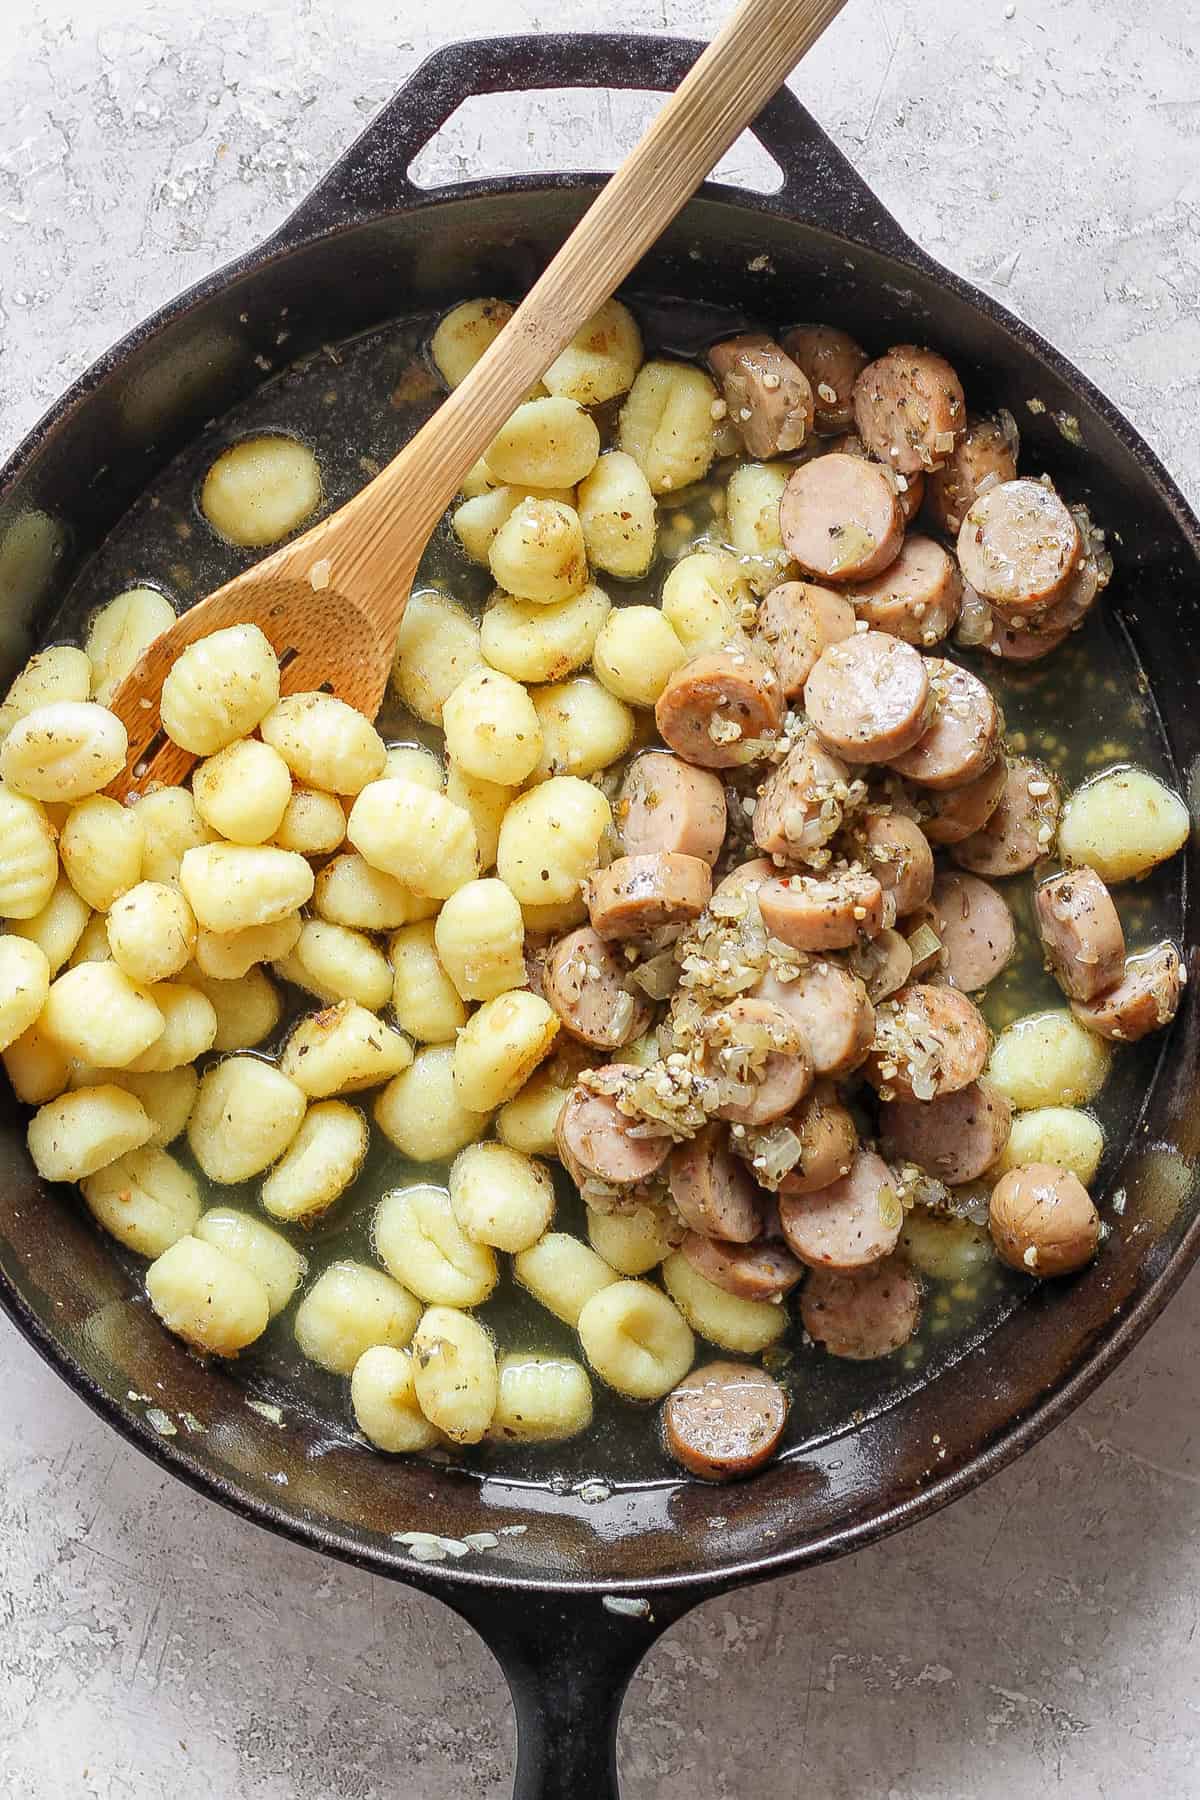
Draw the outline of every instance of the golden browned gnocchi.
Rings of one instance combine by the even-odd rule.
[[[298,785],[293,787],[273,839],[277,847],[311,857],[325,856],[335,850],[344,842],[347,815],[336,797],[313,788]]]
[[[644,358],[640,331],[632,312],[620,301],[612,297],[599,308],[552,363],[544,376],[544,384],[552,395],[564,396],[584,407],[596,406],[628,391]]]
[[[271,924],[296,912],[313,895],[314,875],[307,861],[297,854],[266,845],[253,846],[219,842],[184,851],[178,880],[200,928],[217,933],[226,934]]]
[[[620,701],[649,708],[656,703],[672,675],[687,659],[687,652],[659,607],[631,606],[612,611],[597,636],[593,654],[593,668],[602,685]]]
[[[166,1328],[204,1354],[232,1357],[258,1339],[270,1320],[268,1290],[251,1270],[220,1247],[188,1234],[178,1239],[152,1263],[146,1274],[146,1289],[153,1309]]]
[[[533,774],[542,781],[554,776],[576,776],[585,778],[613,765],[629,750],[636,732],[636,719],[630,707],[599,682],[588,676],[577,676],[565,681],[538,688],[534,695],[534,707],[540,740],[540,755]]]
[[[161,883],[178,883],[183,856],[187,850],[200,847],[214,840],[217,834],[201,819],[191,792],[183,787],[168,786],[151,790],[138,798],[134,812],[143,832],[142,879]]]
[[[359,711],[332,695],[319,692],[290,694],[273,707],[259,725],[263,742],[274,749],[297,781],[325,791],[352,797],[382,774],[386,763],[386,748],[376,729]]]
[[[318,917],[345,927],[370,931],[386,931],[430,916],[438,911],[439,900],[417,894],[393,877],[370,865],[364,857],[355,852],[347,852],[335,857],[321,869],[314,882],[312,909]]]
[[[202,1078],[187,1128],[188,1143],[197,1162],[209,1180],[224,1186],[240,1182],[262,1172],[286,1151],[298,1132],[306,1110],[306,1093],[280,1070],[253,1056],[233,1055],[209,1068]]]
[[[260,845],[277,834],[293,791],[288,763],[268,742],[243,738],[198,765],[192,773],[192,793],[200,818],[220,837],[242,845]]]
[[[171,740],[197,756],[211,756],[256,729],[279,700],[279,665],[270,642],[256,625],[236,625],[217,631],[187,647],[176,659],[163,684],[161,699],[162,726]]]
[[[351,1000],[344,1000],[299,1020],[281,1053],[280,1068],[311,1098],[324,1098],[339,1094],[359,1092],[383,1084],[410,1065],[414,1054],[407,1040],[377,1016]]]
[[[532,1247],[548,1229],[555,1208],[554,1186],[548,1170],[528,1156],[499,1143],[478,1143],[463,1150],[452,1165],[449,1181],[449,1198],[455,1217],[470,1240],[514,1254]]]
[[[230,446],[211,466],[201,487],[200,506],[211,527],[226,540],[244,548],[260,548],[279,542],[298,528],[319,506],[322,492],[319,467],[313,451],[299,441],[279,435],[263,435],[244,439]]]
[[[88,962],[62,972],[51,985],[38,1021],[43,1031],[56,1040],[67,1054],[98,1067],[127,1067],[165,1033],[164,1015],[147,989],[134,982],[111,960],[100,962]]]
[[[492,668],[481,668],[465,678],[447,699],[443,709],[443,725],[449,757],[467,774],[502,786],[519,786],[536,768],[542,748],[542,734],[533,700],[522,684]]]
[[[402,881],[420,893],[436,899],[445,898],[477,874],[479,857],[476,835],[470,813],[450,800],[406,780],[385,779],[372,782],[357,795],[349,816],[347,834],[354,847],[371,867]],[[408,922],[402,917],[395,924]]]
[[[504,299],[487,298],[465,302],[455,307],[440,320],[431,340],[430,353],[439,372],[450,389],[458,386],[494,341],[513,314],[514,308]]]
[[[501,824],[497,855],[497,872],[522,905],[542,906],[578,901],[581,884],[598,864],[601,841],[613,821],[609,801],[595,786],[571,775],[548,779],[513,802]]]
[[[541,488],[572,487],[585,478],[598,458],[600,446],[599,430],[589,414],[572,399],[553,395],[524,402],[492,441],[484,457],[491,474],[502,483],[525,484]]]
[[[46,957],[52,976],[57,974],[75,950],[91,916],[91,908],[76,892],[65,875],[60,875],[45,906],[30,918],[9,922],[7,933],[24,938],[37,945]]]
[[[387,958],[367,934],[336,924],[317,919],[304,921],[288,954],[287,978],[328,1004],[351,999],[366,1009],[377,1012],[385,1007],[392,992],[393,974]]]
[[[93,675],[90,659],[84,651],[70,645],[54,645],[35,654],[14,679],[0,708],[0,742],[6,739],[16,723],[28,713],[51,703],[86,701],[91,694]]]
[[[556,681],[585,665],[591,657],[598,632],[611,608],[610,600],[597,586],[589,584],[578,595],[545,605],[498,592],[488,604],[481,621],[481,651],[489,666],[522,683]]]
[[[41,802],[71,803],[97,793],[124,769],[127,751],[127,734],[119,718],[91,701],[73,702],[59,701],[38,707],[18,719],[0,747],[0,779],[10,791]]]
[[[545,999],[526,990],[514,990],[483,1002],[458,1035],[454,1051],[453,1074],[455,1087],[463,1103],[474,1110],[490,1111],[514,1096],[549,1050],[559,1029],[559,1020]]]
[[[201,929],[197,931],[195,953],[197,967],[205,975],[218,981],[231,982],[239,980],[258,964],[269,962],[281,967],[286,963],[288,979],[297,979],[289,959],[301,933],[302,921],[298,911],[279,920],[230,932],[217,932]]]
[[[491,572],[502,591],[536,603],[550,604],[567,600],[587,587],[587,555],[581,523],[573,507],[557,500],[533,498],[521,500],[494,534],[488,557]]]
[[[355,1180],[367,1151],[368,1130],[365,1118],[356,1108],[340,1100],[327,1100],[310,1105],[298,1133],[262,1185],[260,1197],[264,1209],[276,1219],[307,1224],[326,1211]]]
[[[619,449],[602,454],[589,475],[580,483],[577,494],[577,512],[583,534],[586,553],[592,567],[627,581],[645,575],[653,562],[657,547],[657,506],[648,478],[634,457]]]

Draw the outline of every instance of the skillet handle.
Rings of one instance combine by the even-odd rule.
[[[557,1594],[499,1588],[456,1587],[432,1590],[479,1632],[501,1665],[512,1694],[517,1729],[514,1800],[619,1800],[616,1755],[617,1728],[622,1700],[637,1667],[658,1637],[696,1603],[720,1590],[714,1587],[688,1598],[672,1592],[653,1595],[650,1616],[615,1615],[604,1606],[599,1592]]]
[[[415,157],[466,99],[481,94],[584,88],[660,92],[675,89],[707,45],[698,40],[624,33],[522,35],[451,42],[429,55],[288,219],[274,241],[286,246],[379,216],[436,201],[448,190],[417,188],[408,174]],[[756,206],[911,259],[916,247],[795,95],[785,85],[760,112],[750,129],[781,169],[785,182],[776,194],[752,197]]]

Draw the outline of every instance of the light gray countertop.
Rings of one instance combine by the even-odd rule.
[[[823,1800],[986,1800],[1054,1789],[1072,1800],[1200,1795],[1200,1461],[1200,1312],[1195,1277],[1115,1377],[1048,1440],[974,1496],[900,1537],[834,1566],[709,1602],[664,1637],[635,1681],[622,1718],[622,1757],[629,1800],[712,1800],[806,1793]],[[474,1635],[437,1603],[274,1540],[169,1481],[103,1425],[0,1323],[0,1793],[36,1800],[460,1800],[509,1792],[512,1714],[499,1672]],[[1191,0],[971,0],[853,0],[795,85],[915,238],[1046,332],[1122,406],[1200,502],[1200,20]],[[173,293],[267,233],[435,42],[426,7],[390,0],[263,0],[7,0],[0,16],[0,454],[109,342]],[[627,142],[646,107],[589,97],[473,108],[423,160],[431,182],[499,170],[612,163],[595,147]],[[457,1],[441,14],[455,36],[527,29],[631,28],[709,34],[726,9],[712,0]],[[749,180],[761,162],[737,146],[728,167]]]

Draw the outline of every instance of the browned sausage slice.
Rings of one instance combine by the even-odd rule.
[[[555,1135],[560,1158],[582,1192],[593,1182],[620,1187],[644,1181],[661,1167],[673,1149],[669,1137],[632,1136],[634,1121],[620,1111],[615,1093],[598,1091],[591,1083],[616,1084],[622,1075],[637,1076],[637,1069],[617,1064],[580,1078],[563,1106],[557,1122]]]
[[[1085,1026],[1107,1038],[1120,1042],[1134,1041],[1168,1024],[1178,1009],[1187,973],[1174,943],[1164,941],[1148,951],[1127,959],[1123,977],[1112,989],[1088,1002],[1072,1001],[1072,1011]]]
[[[808,732],[791,750],[762,785],[754,812],[752,829],[755,844],[769,856],[801,860],[827,842],[840,829],[851,776],[846,764],[828,752],[814,732]]]
[[[827,648],[816,661],[805,688],[805,710],[826,746],[847,761],[855,764],[890,761],[918,742],[929,724],[932,708],[932,693],[923,657],[909,645],[884,633],[869,631]]]
[[[628,968],[624,960],[589,927],[581,927],[555,942],[544,959],[541,972],[541,992],[572,1036],[598,1049],[614,1050],[630,1042],[646,1029],[654,1013],[650,1001],[627,986]]]
[[[852,1115],[840,1102],[832,1082],[822,1081],[816,1084],[810,1096],[785,1122],[801,1142],[801,1156],[780,1182],[779,1195],[800,1195],[824,1189],[849,1172],[858,1143],[857,1133]],[[777,1219],[772,1221],[764,1214],[763,1236],[772,1236]]]
[[[759,658],[745,651],[723,651],[701,654],[683,665],[669,680],[655,707],[656,724],[662,739],[686,761],[708,768],[740,766],[762,754],[756,742],[776,738],[783,716],[783,695],[776,672]]]
[[[1011,414],[1005,413],[998,418],[976,418],[969,420],[966,431],[941,468],[930,476],[927,486],[928,509],[940,528],[953,538],[957,537],[965,517],[986,483],[988,487],[1015,479],[1017,472],[1018,441],[1016,424]]]
[[[803,1276],[803,1267],[782,1244],[764,1241],[745,1246],[722,1244],[695,1232],[688,1232],[679,1248],[694,1269],[713,1284],[739,1297],[759,1301],[771,1301],[790,1291]]]
[[[938,876],[931,899],[935,920],[934,928],[945,952],[940,964],[940,976],[954,987],[970,994],[982,990],[1002,972],[1015,954],[1016,938],[1012,913],[1002,895],[987,882],[972,875],[951,873]]]
[[[927,657],[926,664],[934,694],[934,714],[928,729],[912,748],[892,761],[892,766],[906,779],[935,790],[956,788],[977,779],[997,760],[1002,720],[993,697],[985,684],[969,671],[943,658]]]
[[[1093,870],[1082,866],[1053,876],[1039,885],[1034,896],[1034,913],[1048,963],[1068,998],[1086,1002],[1114,987],[1125,973],[1125,941],[1121,921],[1107,886]]]
[[[994,878],[1023,873],[1052,852],[1062,803],[1057,780],[1045,767],[1030,758],[1018,757],[1009,762],[1004,791],[985,827],[951,847],[952,860],[973,873]]]
[[[857,430],[874,457],[903,474],[934,470],[950,455],[966,425],[965,399],[961,383],[951,365],[934,351],[911,345],[895,346],[861,372],[853,388]]]
[[[949,634],[958,617],[964,586],[956,563],[934,539],[912,532],[906,538],[899,555],[887,571],[870,582],[855,584],[847,591],[858,616],[873,629],[890,634],[918,647],[931,647]]]
[[[990,608],[991,630],[987,643],[990,652],[1006,660],[1024,662],[1040,660],[1064,641],[1067,636],[1083,622],[1107,580],[1107,569],[1103,570],[1096,555],[1087,555],[1075,568],[1062,599],[1043,613],[1013,616],[1011,623],[998,608]]]
[[[781,340],[784,349],[806,376],[814,395],[814,430],[826,434],[845,431],[852,425],[854,416],[853,391],[855,380],[869,360],[867,354],[855,340],[842,330],[822,324],[798,325],[784,334]]]
[[[750,1243],[760,1234],[759,1189],[746,1165],[731,1153],[724,1127],[712,1124],[672,1151],[667,1169],[670,1197],[686,1226],[704,1235],[732,1243]]]
[[[867,1077],[885,1099],[895,1098],[928,1100],[963,1089],[978,1079],[986,1065],[989,1049],[988,1028],[976,1006],[956,988],[915,983],[877,1008],[875,1041],[866,1065]]]
[[[1055,1276],[1073,1272],[1092,1259],[1098,1246],[1100,1226],[1098,1213],[1085,1187],[1072,1172],[1051,1163],[1030,1163],[1004,1173],[992,1192],[989,1209],[989,1229],[998,1257],[1008,1265],[1030,1276]]]
[[[668,1396],[663,1409],[664,1436],[668,1451],[685,1470],[702,1479],[719,1482],[751,1475],[773,1456],[785,1427],[788,1403],[784,1391],[772,1377],[756,1366],[719,1360],[691,1372]]]
[[[712,875],[708,863],[697,857],[666,852],[622,857],[591,875],[584,893],[593,929],[602,939],[643,938],[664,927],[685,924],[699,917],[711,897]]]
[[[977,1179],[998,1159],[1008,1141],[1012,1110],[1003,1095],[987,1081],[977,1081],[960,1091],[927,1101],[891,1101],[880,1108],[880,1129],[886,1145],[901,1159],[910,1161],[951,1187]]]
[[[707,1014],[702,1026],[705,1043],[704,1073],[733,1082],[744,1091],[715,1108],[718,1117],[732,1123],[756,1126],[767,1123],[790,1111],[813,1086],[813,1068],[803,1036],[795,1021],[782,1007],[768,999],[742,996]]]
[[[862,981],[834,962],[814,961],[801,970],[795,978],[785,983],[769,971],[756,986],[753,993],[780,1006],[799,1027],[817,1075],[842,1076],[860,1065],[869,1049],[874,1033],[874,1011]]]
[[[848,963],[854,974],[863,981],[872,1004],[876,1004],[900,990],[913,976],[913,954],[907,940],[898,930],[886,928],[870,942],[856,945],[850,952]]]
[[[856,827],[854,839],[862,860],[878,879],[885,893],[893,897],[896,915],[902,918],[917,910],[929,897],[934,883],[934,861],[926,836],[913,820],[893,810],[889,813],[868,813]]]
[[[802,1195],[780,1194],[780,1216],[787,1244],[799,1259],[813,1268],[859,1269],[890,1254],[898,1241],[903,1215],[894,1178],[886,1163],[872,1152],[857,1151],[848,1174],[822,1190]]]
[[[774,863],[768,857],[758,857],[744,863],[731,870],[714,888],[713,900],[749,894],[755,894],[764,881],[773,877],[777,871]]]
[[[799,695],[819,655],[830,644],[842,641],[854,634],[856,614],[849,601],[831,590],[811,583],[791,581],[779,584],[766,595],[759,610],[757,626],[758,634],[769,646],[785,697],[793,698]]]
[[[866,445],[856,432],[848,432],[829,440],[826,448],[826,454],[845,454],[872,462],[874,467],[882,469],[898,499],[905,524],[909,525],[920,511],[925,491],[925,476],[919,471],[904,475],[873,461]]]
[[[885,471],[855,456],[831,452],[799,467],[790,478],[780,503],[780,531],[787,552],[816,580],[861,581],[882,573],[897,557],[903,542],[905,521],[896,492]]]
[[[625,854],[637,855],[661,852],[684,854],[714,864],[723,845],[727,826],[726,800],[720,779],[708,770],[698,768],[666,752],[650,750],[636,757],[625,774],[616,811]]]
[[[711,347],[708,361],[721,386],[730,419],[752,457],[765,459],[801,448],[812,425],[815,399],[807,376],[777,342],[761,332],[739,336]]]
[[[1008,771],[1004,756],[997,756],[993,763],[972,781],[950,790],[930,790],[925,794],[922,823],[925,835],[933,844],[946,845],[957,843],[983,830],[999,805],[1007,784]]]
[[[1077,521],[1053,488],[1035,479],[1019,478],[994,485],[976,499],[964,518],[958,539],[958,558],[963,575],[978,594],[1010,616],[1047,611],[1065,596],[1083,548]]]
[[[846,868],[819,875],[784,875],[764,882],[757,894],[759,910],[768,933],[793,948],[816,952],[848,948],[860,940],[875,938],[883,927],[884,892],[876,877],[856,868]]]
[[[815,1269],[806,1282],[800,1300],[800,1316],[805,1331],[832,1355],[851,1360],[875,1360],[892,1354],[910,1340],[919,1322],[921,1306],[920,1288],[903,1259],[891,1256],[861,1272],[846,1273]]]

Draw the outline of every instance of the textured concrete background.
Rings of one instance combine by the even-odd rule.
[[[709,1603],[666,1636],[635,1682],[623,1716],[622,1754],[629,1800],[813,1794],[817,1800],[988,1800],[1052,1788],[1074,1800],[1200,1795],[1200,1461],[1200,1291],[1194,1278],[1143,1347],[1070,1423],[981,1493],[899,1539],[831,1568]],[[0,1790],[30,1800],[455,1800],[508,1793],[513,1722],[499,1673],[476,1639],[437,1604],[276,1542],[163,1479],[65,1391],[7,1326],[0,1326]],[[452,0],[440,35],[414,2],[231,0],[3,0],[0,35],[0,454],[110,340],[183,285],[267,233],[440,36],[570,26],[709,33],[726,8],[712,0]],[[914,236],[1046,331],[1125,408],[1200,502],[1200,22],[1193,0],[971,0],[852,0],[796,86]],[[426,180],[544,166],[601,167],[631,137],[644,106],[586,98],[471,108],[421,162]],[[763,159],[739,145],[727,166],[752,181]]]

